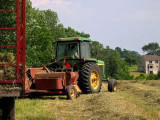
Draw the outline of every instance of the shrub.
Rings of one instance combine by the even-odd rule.
[[[155,75],[153,73],[149,74],[149,76],[145,79],[148,80],[155,80],[157,76],[158,75]]]
[[[158,80],[160,80],[160,71],[159,71],[156,78]]]
[[[137,77],[136,76],[135,80],[145,80],[146,78],[146,76],[142,73]]]

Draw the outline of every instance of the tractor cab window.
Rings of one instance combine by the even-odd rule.
[[[67,56],[72,59],[78,59],[79,58],[78,53],[78,45],[75,43],[71,44],[68,44],[68,52]]]
[[[90,47],[90,46],[89,42],[82,42],[81,45],[81,58],[91,58]]]
[[[78,49],[78,44],[76,43],[58,43],[57,50],[57,59],[63,58],[65,56],[69,57],[71,59],[78,59],[79,58]]]
[[[65,55],[66,57],[65,52],[67,50],[67,46],[68,45],[59,43],[57,47],[57,59],[63,58]]]

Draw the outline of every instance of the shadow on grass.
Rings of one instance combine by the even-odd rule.
[[[17,98],[15,99],[32,99],[30,100],[34,99],[33,100],[37,99],[42,100],[54,100],[58,99],[63,100],[68,100],[66,96],[62,95],[58,96],[59,95],[52,95],[48,96],[42,95],[29,95],[31,96]]]
[[[47,99],[52,100],[58,99],[63,100],[67,100],[67,97],[63,96],[41,96],[37,98],[43,100],[49,100]],[[29,98],[32,99],[36,99],[34,98]]]
[[[46,100],[54,100],[58,99],[63,100],[67,100],[67,97],[61,96],[32,96],[28,97],[25,98],[28,98],[32,100],[33,99]],[[23,99],[25,99],[24,97]]]

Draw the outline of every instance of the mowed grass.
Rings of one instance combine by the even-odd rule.
[[[118,91],[113,93],[107,92],[107,83],[103,83],[102,89],[100,93],[94,94],[82,95],[78,98],[74,100],[68,100],[67,101],[66,96],[54,96],[44,97],[36,99],[17,99],[16,102],[16,120],[72,120],[89,120],[87,119],[96,120],[160,120],[160,81],[128,81],[124,80],[126,81],[118,81]]]

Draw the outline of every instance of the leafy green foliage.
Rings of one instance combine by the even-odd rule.
[[[160,71],[159,71],[156,78],[158,80],[160,80]]]
[[[136,58],[130,57],[132,56],[127,56],[125,59],[125,60],[129,65],[131,67],[133,63],[134,65],[138,63],[137,62]]]
[[[49,10],[41,10],[33,8],[32,9],[32,4],[30,0],[26,0],[26,65],[29,67],[38,67],[46,64],[50,62],[51,59],[55,57],[55,47],[56,45],[52,43],[57,40],[60,37],[78,37],[76,36],[85,37],[89,37],[90,35],[83,32],[80,32],[76,31],[70,27],[66,28],[64,28],[63,24],[59,23],[59,21],[57,13],[53,11]],[[16,43],[16,32],[14,31],[8,32],[10,31],[2,31],[1,29],[0,33],[0,37],[1,45],[15,45]],[[16,14],[8,13],[0,13],[0,16],[4,16],[0,18],[0,27],[16,27]],[[2,0],[0,6],[1,9],[6,10],[15,10],[16,3],[15,0],[11,0],[5,1],[7,0]],[[12,49],[8,48],[10,49],[0,49],[0,52],[5,53],[5,52],[9,52],[14,53],[15,56],[16,54],[16,49]]]
[[[135,78],[135,80],[145,80],[146,78],[146,76],[145,75],[141,73],[140,75]]]
[[[1,18],[0,16],[0,28],[15,28],[16,22],[16,16],[15,18],[16,13],[12,13],[2,12],[0,14]],[[16,32],[13,30],[0,30],[0,45],[15,45],[16,41]],[[1,0],[0,5],[0,10],[15,10],[16,3],[15,0],[8,0],[6,3],[6,0]],[[0,52],[7,53],[5,52],[10,52],[15,53],[16,50],[10,49],[0,49]]]
[[[149,75],[142,73],[138,76],[134,78],[136,79],[134,80],[160,80],[160,70],[157,75],[152,73],[148,74]]]
[[[113,50],[108,47],[108,45],[105,49],[103,46],[103,45],[96,41],[93,41],[91,44],[91,53],[92,57],[97,59],[102,60],[104,61],[106,66],[105,65],[106,69],[106,75],[109,77],[121,80],[124,79],[134,79],[132,78],[134,77],[130,76],[128,67],[126,63],[121,57],[118,51],[117,50]]]
[[[155,42],[156,43],[149,43],[149,44],[142,47],[143,52],[147,52],[148,55],[160,55],[160,48],[159,44]]]
[[[117,50],[119,52],[121,57],[127,62],[130,67],[133,65],[137,65],[139,60],[141,59],[141,55],[137,52],[133,51],[131,51],[124,49],[123,50],[119,47],[116,47],[115,50]]]
[[[123,79],[127,80],[130,76],[129,73],[129,69],[125,61],[121,59],[119,52],[114,50],[114,52],[113,50],[110,58],[109,61],[108,71],[109,69],[108,74],[113,77],[114,77],[119,80],[123,80]]]
[[[156,79],[156,75],[152,73],[150,73],[148,77],[147,76],[146,80],[155,80]]]

